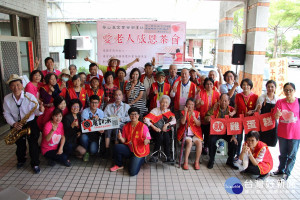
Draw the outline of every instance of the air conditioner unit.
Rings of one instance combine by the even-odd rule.
[[[92,48],[92,46],[90,36],[72,36],[72,39],[76,39],[77,41],[77,50],[91,50]]]

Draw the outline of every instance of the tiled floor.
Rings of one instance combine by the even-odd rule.
[[[15,145],[7,146],[2,139],[0,143],[0,190],[13,186],[30,195],[32,199],[43,199],[49,197],[59,197],[65,199],[154,199],[260,199],[300,199],[300,158],[299,153],[292,175],[288,182],[278,183],[276,178],[270,177],[263,182],[258,182],[248,177],[243,177],[239,172],[226,167],[225,163],[226,159],[224,156],[217,159],[214,168],[210,170],[206,168],[207,160],[203,160],[199,171],[193,170],[190,164],[190,170],[186,171],[174,166],[160,163],[156,164],[145,164],[142,168],[139,174],[135,177],[129,177],[127,169],[112,173],[108,171],[112,164],[111,161],[103,160],[97,157],[92,157],[89,162],[84,162],[75,158],[72,159],[72,166],[68,168],[58,164],[53,167],[48,166],[46,161],[41,155],[41,173],[37,175],[32,173],[28,159],[24,168],[17,170],[16,167]],[[242,193],[238,195],[227,193],[224,187],[225,181],[230,177],[238,177],[242,183],[244,189]],[[274,159],[274,170],[278,165],[278,147],[270,148]]]

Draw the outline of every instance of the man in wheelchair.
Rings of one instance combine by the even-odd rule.
[[[154,152],[149,160],[149,162],[157,162],[158,160],[158,155],[161,147],[163,144],[164,149],[164,153],[166,157],[166,162],[174,162],[174,160],[171,156],[170,140],[171,126],[175,125],[176,123],[175,115],[168,108],[169,106],[171,101],[170,97],[166,95],[162,95],[159,101],[160,105],[161,106],[156,108],[152,109],[150,113],[144,117],[144,121],[150,128],[151,137],[154,139]]]

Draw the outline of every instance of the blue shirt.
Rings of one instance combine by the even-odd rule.
[[[231,85],[227,83],[226,84],[222,84],[220,87],[220,92],[221,94],[226,93],[227,93],[233,88],[234,84]],[[239,86],[238,87],[237,86],[235,90],[238,94],[239,93],[243,92],[242,88]]]
[[[89,107],[85,109],[82,112],[81,117],[82,121],[89,119],[93,119],[93,117],[97,115],[100,119],[104,118],[106,117],[104,113],[101,109],[97,108],[96,112],[95,113],[95,114],[92,113]]]

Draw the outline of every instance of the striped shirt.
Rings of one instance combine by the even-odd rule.
[[[142,83],[139,81],[135,86],[133,90],[131,90],[130,97],[129,95],[128,102],[129,104],[134,101],[138,97],[140,92],[142,91],[145,92],[145,89]],[[145,103],[142,97],[141,99],[132,105],[131,107],[135,107],[139,109],[140,110],[140,114],[143,116],[148,110],[146,107]],[[130,90],[131,86],[131,82],[128,82],[128,83],[125,90],[128,91]]]

